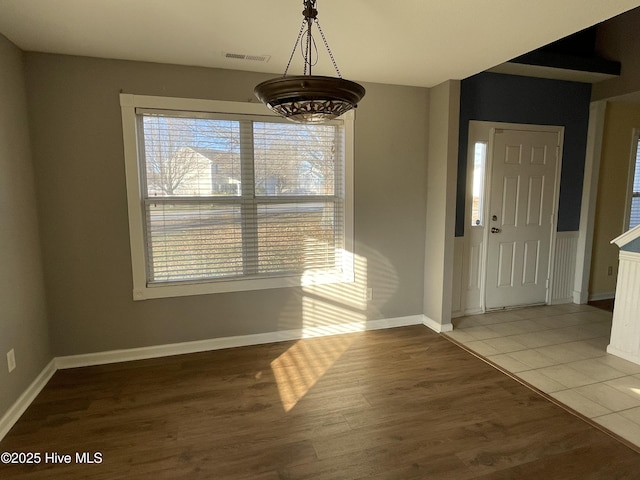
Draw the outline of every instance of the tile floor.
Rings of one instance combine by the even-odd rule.
[[[609,342],[612,316],[610,312],[585,305],[566,305],[532,307],[453,319],[454,330],[447,335],[561,402],[640,447],[640,366],[606,353],[606,347]]]

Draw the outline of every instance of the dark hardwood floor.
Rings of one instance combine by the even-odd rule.
[[[613,312],[614,308],[615,299],[606,299],[604,300],[600,300],[590,301],[589,300],[588,305],[601,309],[611,312]]]
[[[422,326],[415,326],[102,366],[58,371],[0,445],[0,452],[39,452],[43,457],[39,465],[0,465],[0,479],[15,479],[315,479],[546,479],[637,479],[640,474],[640,454]],[[45,463],[44,454],[71,454],[72,464]],[[75,452],[88,454],[101,453],[101,463],[77,464]]]

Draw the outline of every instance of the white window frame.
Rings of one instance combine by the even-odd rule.
[[[629,231],[631,217],[632,201],[634,190],[634,183],[636,168],[640,168],[640,162],[637,161],[637,150],[640,139],[640,128],[634,128],[632,134],[632,141],[630,157],[630,161],[627,182],[627,193],[623,228],[623,232]]]
[[[145,229],[143,180],[139,158],[139,135],[135,109],[142,108],[169,110],[188,112],[207,112],[254,115],[277,117],[261,104],[125,94],[120,94],[120,101],[122,117],[124,150],[133,282],[133,300],[139,300],[194,295],[335,283],[354,282],[354,272],[353,247],[354,243],[353,183],[354,161],[354,112],[349,112],[340,118],[344,123],[344,248],[341,256],[343,263],[339,272],[330,272],[306,271],[301,275],[292,275],[267,278],[244,278],[229,280],[212,280],[193,282],[147,284]]]

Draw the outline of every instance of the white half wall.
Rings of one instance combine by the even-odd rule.
[[[640,315],[640,297],[637,293],[640,289],[640,254],[632,252],[621,251],[617,281],[616,299],[614,308],[610,342],[607,348],[607,352],[640,365]]]

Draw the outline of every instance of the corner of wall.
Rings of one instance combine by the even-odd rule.
[[[439,325],[441,329],[450,327],[453,297],[455,222],[460,103],[460,81],[450,80],[431,89],[430,95],[427,172],[427,215],[425,245],[425,265],[423,310],[424,316]]]
[[[0,215],[3,224],[0,231],[0,282],[5,286],[0,291],[0,358],[4,359],[7,352],[13,349],[17,367],[9,374],[4,362],[0,362],[0,417],[7,411],[25,392],[51,359],[48,322],[37,208],[34,174],[31,151],[24,69],[23,52],[0,34],[0,69],[3,73],[0,81],[0,184],[3,200],[0,204]]]

